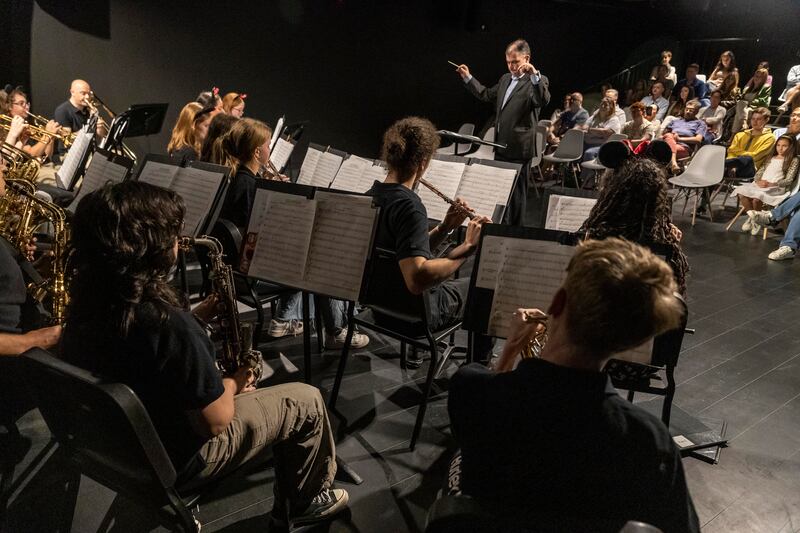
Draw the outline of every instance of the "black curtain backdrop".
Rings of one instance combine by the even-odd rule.
[[[273,124],[282,113],[290,121],[311,120],[304,138],[368,157],[377,156],[382,131],[397,118],[413,114],[429,117],[441,128],[454,129],[466,121],[482,127],[492,111],[468,95],[447,60],[467,63],[477,78],[489,85],[505,72],[503,49],[514,37],[528,38],[533,48],[533,63],[550,77],[554,105],[566,91],[581,89],[681,39],[721,37],[761,37],[757,49],[737,50],[744,83],[760,58],[771,61],[776,94],[783,88],[787,69],[797,62],[796,22],[800,13],[797,0],[730,0],[639,2],[606,1],[418,0],[288,0],[229,3],[178,0],[169,2],[123,0],[55,1],[12,0],[1,4],[3,19],[16,21],[2,31],[4,81],[29,86],[34,112],[51,117],[54,107],[67,98],[71,79],[84,77],[111,108],[120,112],[133,103],[167,102],[171,105],[162,134],[130,143],[139,153],[162,152],[179,109],[203,90],[212,87],[248,93],[246,114]]]

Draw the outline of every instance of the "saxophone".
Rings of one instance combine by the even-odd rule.
[[[0,233],[24,255],[37,229],[48,222],[52,227],[52,245],[49,269],[49,275],[39,284],[29,283],[27,288],[32,297],[41,302],[49,295],[50,301],[51,323],[56,324],[63,324],[68,300],[66,277],[66,250],[69,239],[69,228],[66,222],[66,212],[58,206],[35,196],[30,187],[30,183],[24,180],[9,180],[6,184],[13,196],[6,199],[4,216],[1,221]]]
[[[221,244],[216,238],[209,236],[201,236],[196,238],[185,236],[179,239],[179,246],[185,250],[194,245],[201,246],[208,249],[211,266],[209,278],[218,297],[217,310],[219,318],[219,333],[222,338],[222,353],[218,357],[218,364],[225,373],[231,374],[241,367],[245,367],[253,371],[256,383],[260,382],[262,357],[260,352],[252,349],[252,335],[249,328],[244,328],[240,320],[233,281],[232,267],[223,261],[223,253]]]
[[[539,358],[542,350],[548,338],[547,331],[547,316],[535,315],[526,311],[523,316],[524,323],[535,323],[541,326],[536,328],[521,351],[519,356],[523,359]]]

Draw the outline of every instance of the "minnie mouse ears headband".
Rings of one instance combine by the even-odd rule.
[[[650,142],[644,141],[634,148],[628,139],[624,141],[614,141],[606,143],[600,148],[598,155],[599,162],[604,166],[611,169],[615,169],[619,168],[628,160],[634,157],[646,157],[652,159],[656,162],[663,165],[667,164],[671,160],[672,154],[671,148],[665,141],[659,140]]]

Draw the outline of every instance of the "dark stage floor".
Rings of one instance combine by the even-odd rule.
[[[691,457],[684,460],[690,487],[705,532],[800,532],[800,336],[796,335],[800,306],[800,260],[775,263],[765,257],[778,245],[774,234],[766,241],[737,232],[724,232],[724,224],[702,219],[691,229],[690,218],[676,213],[675,221],[684,230],[684,244],[692,269],[689,285],[690,326],[698,332],[686,338],[677,370],[679,385],[674,403],[691,414],[727,420],[730,446],[722,450],[716,466]],[[424,526],[426,511],[434,499],[454,445],[449,431],[444,394],[431,402],[422,435],[414,453],[407,450],[417,407],[417,388],[427,367],[403,373],[398,366],[398,346],[373,335],[368,349],[355,354],[350,362],[338,407],[348,419],[347,434],[342,431],[337,452],[366,480],[361,486],[343,484],[351,494],[351,515],[316,530],[380,532],[420,531]],[[23,440],[0,435],[4,463],[15,461],[14,480],[22,479],[9,504],[4,531],[68,531],[84,532],[162,530],[139,508],[83,477],[77,494],[64,488],[64,470],[52,456],[30,472],[24,472],[48,440],[48,432],[37,412],[31,412],[19,422]],[[271,469],[235,476],[215,491],[215,499],[202,506],[199,516],[205,531],[239,532],[265,530],[271,503]],[[329,389],[337,353],[315,356],[314,380],[325,392]],[[282,352],[299,365],[302,360],[300,336],[261,346],[268,353]],[[718,218],[728,220],[733,213],[716,211]]]

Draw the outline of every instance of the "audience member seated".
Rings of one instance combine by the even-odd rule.
[[[654,104],[646,105],[644,111],[644,118],[650,122],[657,136],[659,136],[662,125],[662,121],[657,118],[658,110],[658,106]]]
[[[759,211],[753,210],[747,212],[752,224],[756,224],[762,226],[773,226],[789,218],[788,225],[778,248],[769,254],[768,258],[775,261],[793,259],[800,243],[800,218],[797,214],[800,209],[800,192],[798,192],[788,198],[779,205],[770,211]]]
[[[788,127],[779,128],[775,130],[774,134],[776,139],[783,135],[790,135],[794,136],[800,142],[800,107],[796,107],[792,112],[790,116],[790,121]]]
[[[611,85],[608,83],[601,84],[598,92],[592,92],[584,94],[583,104],[586,109],[591,109],[596,110],[599,106],[602,99],[605,95],[607,90],[611,88]]]
[[[621,127],[627,120],[624,111],[620,105],[618,100],[619,96],[619,92],[615,89],[611,88],[606,91],[604,96],[612,99],[615,105],[614,113],[618,120]]]
[[[707,81],[709,91],[720,90],[722,94],[722,104],[726,109],[731,107],[735,104],[739,83],[739,73],[735,61],[735,57],[732,51],[725,51],[721,55],[715,68]]]
[[[589,114],[582,106],[582,93],[575,92],[567,97],[565,109],[553,123],[548,141],[549,144],[558,144],[565,133],[569,130],[585,124],[589,118]]]
[[[582,127],[586,133],[584,137],[584,152],[583,161],[590,161],[596,158],[600,146],[607,141],[610,136],[621,131],[621,124],[615,112],[616,107],[613,99],[609,97],[605,97],[601,102],[600,107],[589,119]],[[587,178],[589,170],[583,169],[582,174],[583,179]]]
[[[634,147],[638,146],[642,141],[651,141],[655,135],[655,128],[644,116],[645,105],[641,102],[635,102],[630,108],[632,119],[626,123],[622,128],[621,133],[627,135],[629,140]]]
[[[464,242],[451,250],[446,257],[435,258],[430,251],[440,245],[451,231],[460,227],[466,216],[467,204],[456,199],[463,207],[451,206],[441,223],[429,231],[427,212],[419,197],[414,191],[430,162],[439,143],[439,137],[433,124],[425,118],[408,117],[395,122],[384,134],[381,158],[388,163],[389,173],[383,183],[376,181],[368,192],[381,208],[380,219],[374,245],[395,251],[406,288],[413,294],[420,294],[427,290],[431,305],[431,329],[437,330],[461,320],[464,314],[469,282],[469,277],[449,279],[476,250],[482,225],[491,220],[481,215],[473,219],[467,225]],[[475,360],[489,360],[493,342],[490,337],[477,336],[475,350]]]
[[[767,61],[762,61],[758,63],[757,69],[766,69],[769,73],[769,67],[770,69],[769,62]],[[770,74],[768,74],[766,83],[771,86],[773,85],[773,76]]]
[[[707,130],[706,123],[696,117],[700,106],[699,101],[693,100],[688,102],[685,107],[683,117],[671,121],[669,125],[663,127],[662,137],[669,145],[673,153],[671,165],[673,171],[679,171],[678,159],[683,159],[689,157],[693,152],[704,140]]]
[[[730,112],[734,113],[734,121],[732,127],[732,132],[737,133],[743,129],[748,121],[750,113],[755,109],[761,107],[768,107],[770,104],[772,87],[767,82],[768,74],[768,70],[762,68],[757,70],[742,90],[741,98]]]
[[[723,121],[726,113],[726,109],[720,105],[722,97],[722,93],[717,89],[710,94],[710,105],[701,109],[697,116],[706,123],[707,131],[706,142],[710,143],[717,139],[720,135]]]
[[[708,85],[697,77],[700,69],[698,63],[691,63],[686,69],[686,77],[677,82],[672,91],[672,98],[678,99],[682,88],[687,86],[692,88],[694,97],[698,99],[703,107],[710,105],[708,94]]]
[[[611,355],[639,345],[655,335],[679,326],[683,309],[674,294],[677,289],[670,266],[643,247],[620,238],[601,240],[588,240],[579,245],[566,270],[566,278],[553,297],[546,315],[539,309],[518,309],[512,316],[509,336],[493,370],[475,363],[460,368],[450,381],[448,407],[453,434],[461,451],[461,485],[465,494],[472,496],[510,520],[535,528],[567,518],[587,521],[586,531],[608,530],[587,526],[617,520],[616,532],[629,519],[641,520],[669,532],[699,532],[698,520],[686,482],[678,447],[661,421],[619,395],[602,369]],[[538,358],[523,358],[514,369],[518,356],[545,323],[549,337]]]
[[[650,77],[650,80],[655,80],[659,79],[659,68],[664,66],[668,69],[664,78],[671,82],[675,86],[677,79],[676,68],[670,64],[672,57],[672,52],[668,50],[664,50],[661,54],[661,63],[653,67]]]
[[[271,444],[276,462],[272,517],[276,522],[299,524],[319,522],[346,508],[348,496],[344,490],[331,488],[336,470],[335,445],[325,405],[318,388],[301,383],[290,383],[255,390],[252,371],[245,364],[232,374],[219,373],[213,345],[197,318],[208,322],[216,312],[217,297],[213,295],[189,313],[186,299],[165,281],[176,259],[185,210],[180,195],[145,183],[129,181],[94,191],[82,199],[73,218],[71,264],[74,272],[70,287],[69,322],[62,339],[62,356],[68,362],[131,387],[145,406],[179,476],[179,484],[188,489],[209,483],[262,456]]]
[[[651,85],[649,95],[644,97],[642,101],[646,106],[655,105],[658,109],[656,116],[657,120],[662,121],[666,115],[669,107],[669,102],[663,95],[665,91],[665,87],[663,83],[658,80]]]
[[[779,138],[775,143],[773,152],[769,159],[758,169],[752,182],[735,187],[732,194],[738,195],[741,207],[748,211],[754,210],[759,211],[763,208],[763,204],[770,206],[776,206],[789,196],[791,188],[796,180],[800,166],[800,158],[796,157],[797,153],[795,138],[787,135]],[[750,231],[752,235],[757,235],[762,228],[760,224],[754,222],[749,217],[741,227],[744,232]]]
[[[646,80],[642,79],[638,79],[634,84],[634,86],[626,91],[626,95],[625,102],[627,106],[630,106],[634,103],[642,100],[646,96],[648,95],[648,89]]]
[[[787,75],[787,80],[786,87],[778,99],[784,103],[778,109],[779,113],[784,113],[790,109],[793,109],[797,105],[792,105],[792,101],[796,95],[800,94],[800,64],[792,66]],[[796,56],[800,57],[800,51],[799,49]]]
[[[770,116],[770,110],[764,106],[753,111],[751,119],[751,128],[740,132],[736,134],[727,150],[727,157],[725,163],[726,171],[734,170],[736,177],[743,178],[754,177],[756,172],[767,159],[775,143],[775,139],[770,128],[766,126]]]
[[[658,81],[664,84],[666,94],[670,92],[676,83],[668,77],[668,67],[664,65],[660,65],[656,67],[656,77],[652,82]]]
[[[667,112],[667,116],[680,117],[682,116],[687,102],[695,100],[693,88],[689,86],[684,86],[679,90],[677,98],[674,101],[670,106]],[[698,100],[698,104],[702,105]]]

